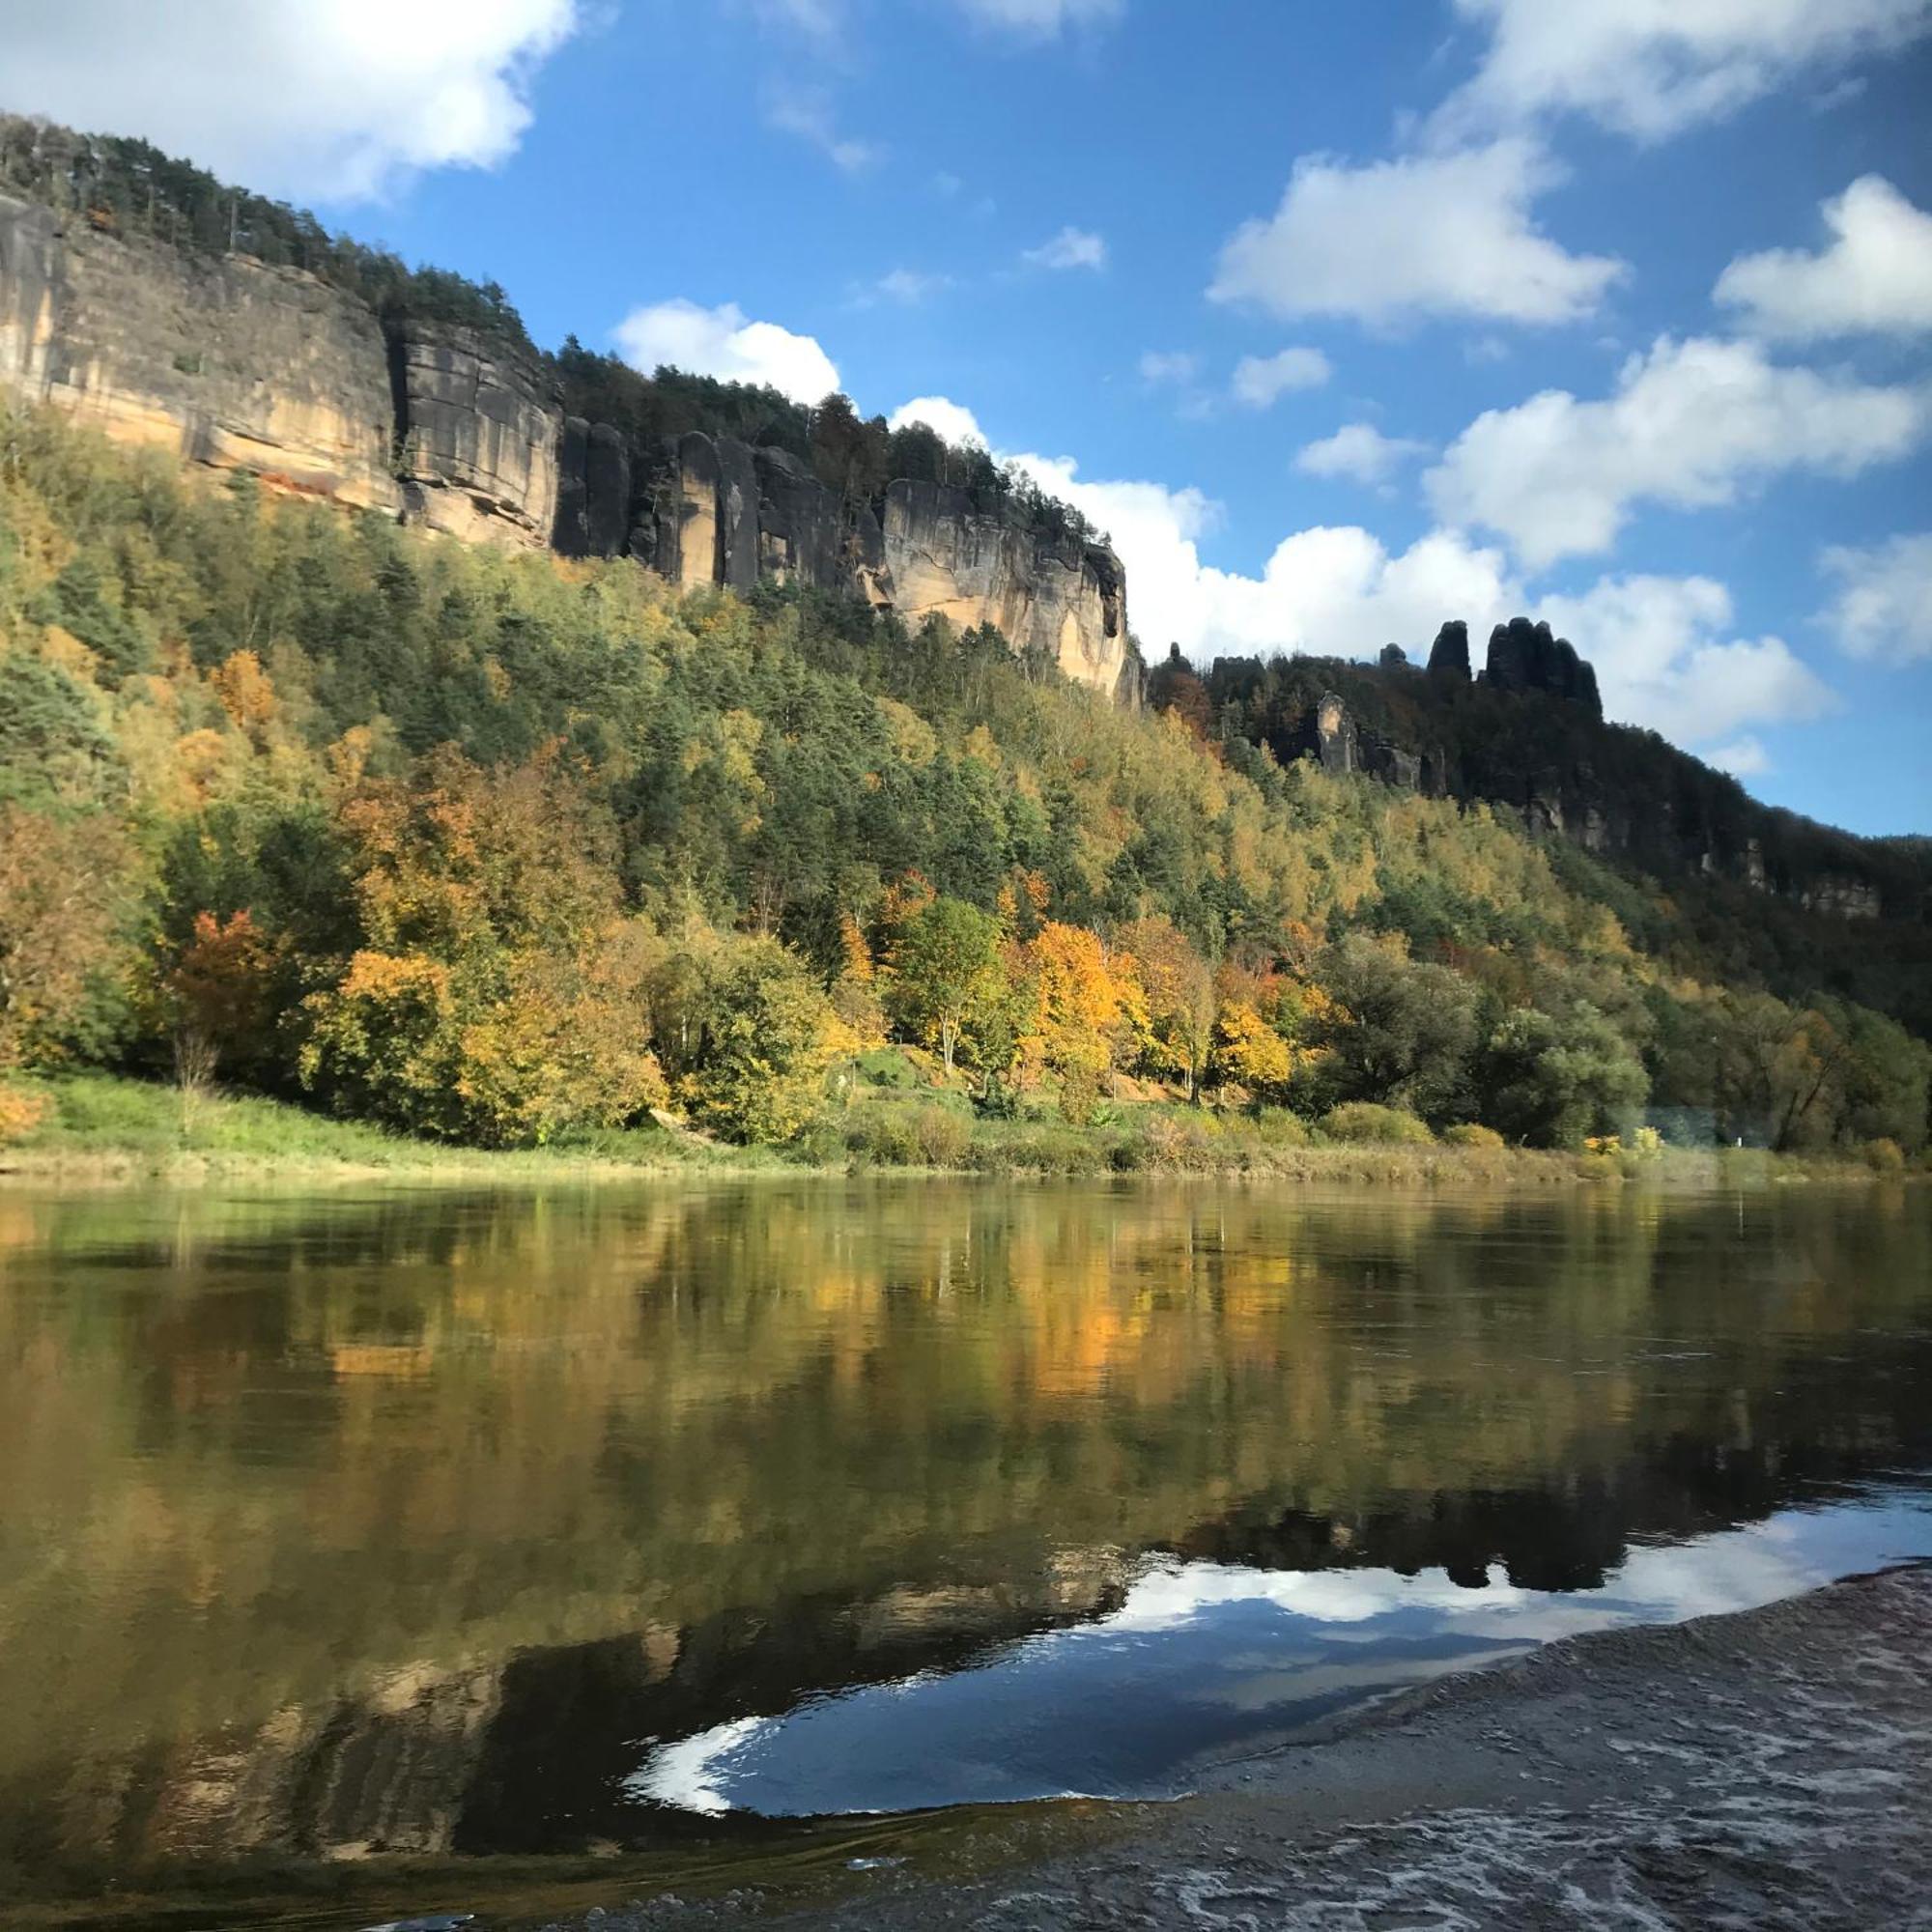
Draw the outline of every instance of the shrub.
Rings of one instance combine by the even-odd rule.
[[[1503,1137],[1492,1128],[1474,1122],[1453,1124],[1444,1130],[1440,1138],[1447,1145],[1467,1149],[1499,1150],[1506,1146]]]
[[[1896,1142],[1887,1137],[1880,1137],[1867,1142],[1862,1150],[1864,1159],[1874,1172],[1881,1175],[1895,1175],[1903,1173],[1906,1164],[1903,1151]]]
[[[1293,1111],[1283,1108],[1264,1107],[1255,1120],[1256,1134],[1264,1144],[1278,1148],[1301,1148],[1309,1145],[1312,1137],[1308,1123]]]
[[[11,1146],[26,1138],[43,1120],[49,1109],[49,1098],[45,1095],[0,1084],[0,1147]]]
[[[1319,1122],[1324,1136],[1332,1141],[1348,1144],[1432,1145],[1434,1137],[1426,1123],[1416,1116],[1404,1110],[1368,1102],[1347,1102],[1330,1109]]]
[[[922,1165],[936,1167],[953,1167],[962,1165],[971,1141],[970,1126],[954,1113],[943,1107],[929,1106],[922,1109],[911,1123],[911,1138]]]

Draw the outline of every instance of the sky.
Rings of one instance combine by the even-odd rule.
[[[95,129],[138,134],[410,257],[502,281],[536,336],[780,385],[809,401],[838,384],[867,412],[980,436],[1109,530],[1127,567],[1130,619],[1148,654],[1373,653],[1394,640],[1419,658],[1445,617],[1487,629],[1518,611],[1547,618],[1598,666],[1608,716],[1662,731],[1772,801],[1868,834],[1932,830],[1932,0],[8,0],[0,104]]]

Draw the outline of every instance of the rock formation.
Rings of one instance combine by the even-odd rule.
[[[303,271],[128,236],[31,201],[0,195],[0,390],[61,408],[120,440],[162,446],[191,465],[254,474],[270,487],[392,513],[465,541],[552,548],[568,556],[633,556],[686,590],[719,583],[744,593],[764,578],[854,593],[915,627],[938,615],[962,628],[991,625],[1030,659],[1055,663],[1067,677],[1132,702],[1141,669],[1128,639],[1123,569],[1106,547],[1040,533],[1012,513],[983,514],[965,493],[926,482],[893,482],[879,503],[847,501],[788,452],[696,433],[644,448],[610,425],[565,414],[548,365],[526,347],[494,332],[409,316],[381,318],[356,297]]]
[[[1568,639],[1554,638],[1548,622],[1533,623],[1520,615],[1492,630],[1484,680],[1492,689],[1545,692],[1582,705],[1594,717],[1602,719],[1602,705],[1594,668],[1583,661]],[[1464,632],[1463,655],[1466,666],[1466,636]]]
[[[391,327],[388,344],[404,516],[463,539],[530,545],[550,542],[556,515],[562,415],[535,357],[471,328],[403,321]]]
[[[1451,620],[1442,625],[1432,646],[1427,667],[1430,676],[1455,684],[1466,685],[1472,680],[1467,623],[1460,620]]]
[[[190,463],[255,473],[269,486],[362,507],[395,508],[401,499],[391,456],[393,414],[387,350],[379,321],[363,304],[305,274],[242,259],[192,256],[152,240],[118,240],[36,204],[0,195],[0,387],[32,402],[50,402],[118,441],[160,447]]]

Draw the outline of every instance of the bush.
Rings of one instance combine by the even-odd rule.
[[[1403,1110],[1368,1102],[1347,1102],[1331,1109],[1321,1119],[1320,1127],[1326,1139],[1346,1144],[1432,1145],[1435,1138],[1426,1123],[1416,1116]]]
[[[1256,1117],[1255,1127],[1258,1138],[1265,1145],[1278,1148],[1302,1148],[1310,1145],[1312,1137],[1309,1125],[1302,1118],[1288,1109],[1264,1107]]]
[[[0,1147],[11,1146],[24,1139],[40,1125],[49,1109],[49,1098],[45,1095],[0,1084]]]
[[[1492,1128],[1474,1122],[1453,1124],[1440,1135],[1444,1144],[1466,1149],[1499,1150],[1506,1146],[1503,1137]]]
[[[1864,1159],[1875,1173],[1886,1176],[1902,1174],[1906,1164],[1903,1151],[1896,1142],[1887,1137],[1881,1137],[1867,1142],[1862,1150]]]

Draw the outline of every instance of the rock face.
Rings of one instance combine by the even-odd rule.
[[[1430,676],[1456,684],[1467,684],[1472,680],[1467,623],[1459,619],[1442,624],[1431,649],[1427,668]]]
[[[406,518],[466,540],[538,545],[550,543],[556,518],[562,414],[535,357],[471,328],[409,321],[398,325],[388,340],[395,417],[399,429],[398,467]]]
[[[1594,717],[1602,719],[1602,706],[1594,668],[1582,660],[1568,639],[1554,638],[1548,622],[1532,624],[1527,618],[1518,617],[1492,630],[1484,680],[1493,689],[1545,692],[1582,705]],[[1463,661],[1466,668],[1466,634],[1464,630]],[[1444,641],[1438,635],[1437,647]]]
[[[1126,655],[1123,574],[1110,551],[1070,541],[1043,546],[1022,527],[1004,518],[976,514],[966,494],[935,484],[898,481],[886,491],[882,555],[890,603],[910,623],[939,614],[963,627],[991,623],[1018,649],[1046,656],[1072,680],[1112,692],[1119,682]]]
[[[297,270],[269,268],[243,258],[196,257],[146,239],[122,240],[34,203],[0,196],[0,386],[29,401],[52,403],[118,441],[155,446],[216,469],[252,471],[270,487],[370,508],[395,508],[400,498],[391,462],[392,406],[387,352],[381,326],[364,304]]]
[[[1133,702],[1141,668],[1128,639],[1123,569],[1105,546],[1044,536],[1011,515],[980,513],[965,493],[923,482],[893,482],[880,504],[847,502],[789,453],[696,433],[644,448],[610,425],[564,415],[548,365],[501,334],[410,317],[383,321],[359,298],[301,271],[118,236],[33,202],[0,196],[0,390],[60,407],[121,440],[157,445],[195,465],[254,473],[270,487],[388,512],[465,541],[552,548],[568,556],[633,556],[685,590],[717,584],[746,593],[765,578],[853,593],[914,627],[939,615],[963,628],[991,625],[1029,659],[1056,664],[1067,677]]]

